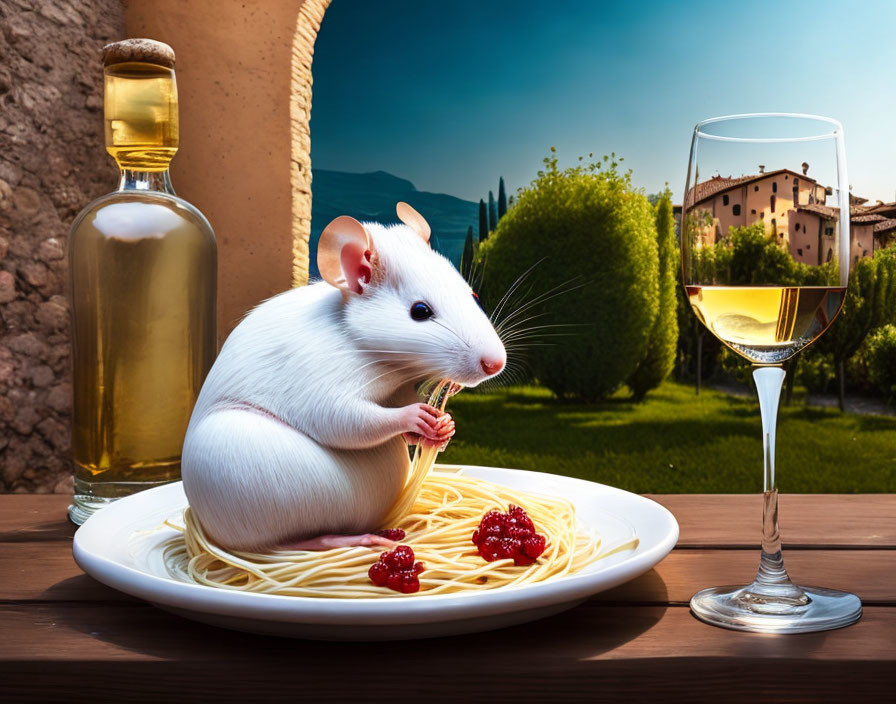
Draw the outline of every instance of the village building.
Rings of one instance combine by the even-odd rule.
[[[802,174],[785,168],[768,172],[760,165],[760,173],[736,178],[716,176],[697,184],[687,195],[692,231],[697,246],[711,245],[726,237],[731,227],[741,227],[762,222],[767,231],[775,235],[796,261],[814,265],[829,261],[834,257],[836,228],[840,215],[840,209],[825,204],[829,190],[807,175],[808,165],[804,163]],[[867,200],[850,194],[850,223],[852,231],[851,260],[872,256],[874,252],[896,242],[896,203],[880,203],[867,207]]]

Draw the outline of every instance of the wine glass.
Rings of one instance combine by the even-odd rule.
[[[728,347],[752,363],[759,399],[763,438],[764,476],[763,528],[758,572],[752,584],[704,589],[689,602],[694,615],[707,623],[739,630],[781,633],[811,632],[850,625],[861,617],[861,601],[853,594],[822,588],[798,586],[790,581],[784,566],[777,522],[778,502],[775,474],[775,430],[785,362],[819,337],[834,319],[842,306],[852,262],[849,217],[850,204],[842,126],[834,119],[809,115],[766,113],[720,117],[702,121],[694,128],[681,221],[682,274],[687,296],[698,319]]]

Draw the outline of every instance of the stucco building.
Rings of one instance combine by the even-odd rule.
[[[828,261],[834,256],[836,227],[840,214],[839,208],[825,204],[830,190],[807,175],[808,164],[803,164],[803,173],[785,169],[766,172],[760,166],[760,173],[736,178],[716,176],[697,184],[687,195],[686,200],[691,215],[697,245],[711,245],[726,237],[731,227],[741,227],[762,222],[768,232],[775,234],[782,245],[786,246],[795,260],[814,265]],[[866,199],[850,195],[850,220],[852,232],[851,257],[854,261],[861,257],[872,256],[873,252],[896,242],[896,203],[868,205]]]

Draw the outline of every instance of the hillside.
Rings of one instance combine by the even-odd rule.
[[[367,173],[351,173],[318,169],[314,169],[312,185],[311,274],[316,277],[316,247],[321,231],[331,220],[340,215],[349,215],[361,221],[377,221],[385,224],[397,222],[395,206],[398,201],[405,201],[419,211],[429,222],[437,239],[439,250],[455,264],[459,263],[467,228],[472,225],[475,231],[478,221],[478,204],[448,195],[418,191],[411,182],[382,171]]]

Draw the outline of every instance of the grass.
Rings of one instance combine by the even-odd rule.
[[[762,451],[758,404],[755,398],[742,398],[707,389],[697,398],[692,387],[667,381],[638,405],[621,394],[596,405],[560,403],[543,387],[514,387],[486,393],[464,392],[449,401],[449,410],[457,421],[457,434],[439,461],[447,463],[490,465],[550,472],[592,480],[637,492],[680,493],[745,493],[762,491]],[[831,409],[795,405],[781,408],[778,426],[778,485],[781,492],[810,493],[896,492],[896,418],[845,414]]]

